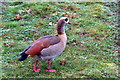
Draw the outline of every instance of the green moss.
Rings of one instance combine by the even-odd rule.
[[[1,26],[2,32],[0,35],[2,38],[2,44],[1,42],[2,48],[1,47],[2,53],[2,71],[3,69],[2,77],[5,78],[59,78],[111,78],[117,78],[118,65],[114,64],[118,62],[116,57],[117,51],[113,51],[113,49],[117,49],[117,45],[114,43],[118,41],[113,38],[117,35],[116,25],[119,23],[115,22],[116,19],[114,15],[109,16],[109,12],[111,14],[115,13],[116,7],[115,3],[96,3],[98,2],[90,3],[83,3],[77,2],[79,3],[72,2],[74,3],[66,2],[14,2],[9,2],[11,3],[7,3],[7,7],[4,6],[4,12],[2,18],[2,22]],[[40,73],[36,73],[32,71],[32,70],[34,59],[33,59],[29,57],[26,61],[22,62],[17,61],[20,56],[19,54],[27,47],[33,42],[37,39],[42,36],[53,34],[56,34],[56,24],[58,20],[59,19],[64,16],[67,16],[72,24],[70,25],[66,25],[65,27],[68,39],[67,46],[64,52],[59,56],[53,60],[52,68],[58,69],[57,70],[57,72],[49,73],[45,71],[47,64],[46,62],[40,62],[38,66],[38,67],[42,69]],[[64,60],[68,61],[62,65],[59,65],[58,62],[60,62]],[[21,18],[20,20],[16,20],[16,16],[19,14]],[[52,22],[52,25],[48,25],[51,24]]]

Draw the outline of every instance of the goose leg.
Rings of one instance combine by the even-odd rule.
[[[57,70],[53,69],[49,69],[52,67],[50,67],[51,63],[51,61],[48,61],[48,65],[47,69],[49,70],[46,71],[51,72],[55,72]]]
[[[41,70],[36,68],[38,67],[35,65],[37,65],[39,61],[37,59],[34,64],[33,71],[35,72],[39,72]]]

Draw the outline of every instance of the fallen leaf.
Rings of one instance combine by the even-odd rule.
[[[81,41],[79,42],[83,44],[87,42]]]
[[[102,49],[102,51],[107,52],[109,52],[105,49]]]
[[[86,46],[85,47],[82,43],[81,45],[80,43],[81,47],[85,48]]]
[[[85,35],[81,34],[78,36],[81,37]]]
[[[16,18],[18,20],[21,18],[19,14]]]
[[[72,45],[74,46],[78,43],[75,42],[73,42]]]
[[[64,10],[69,9],[66,7],[61,10]]]
[[[107,14],[107,16],[111,16],[113,14]]]
[[[68,61],[65,60],[61,62],[58,64],[62,65],[66,63]]]
[[[95,39],[99,41],[101,41],[103,40],[98,37],[94,37],[93,39]]]
[[[64,60],[64,64],[65,63],[68,61]]]
[[[4,46],[7,46],[7,43],[4,43]]]
[[[118,51],[118,49],[111,49],[114,51]]]
[[[77,14],[76,13],[72,14],[74,15],[75,18]]]
[[[89,57],[83,57],[83,59],[87,59]]]
[[[83,37],[84,35],[89,34],[88,32],[84,32],[80,34],[79,33],[79,37]]]
[[[49,24],[51,27],[52,23],[52,22],[50,22]]]
[[[115,34],[114,39],[117,40],[117,36]]]

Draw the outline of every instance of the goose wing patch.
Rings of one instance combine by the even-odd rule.
[[[47,48],[52,45],[54,45],[60,42],[60,38],[56,35],[47,35],[49,36],[41,37],[33,43],[32,42],[31,46],[25,53],[29,55],[36,55],[40,53],[42,49]]]

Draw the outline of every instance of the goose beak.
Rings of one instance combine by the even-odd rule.
[[[69,22],[68,22],[68,24],[73,24]]]

